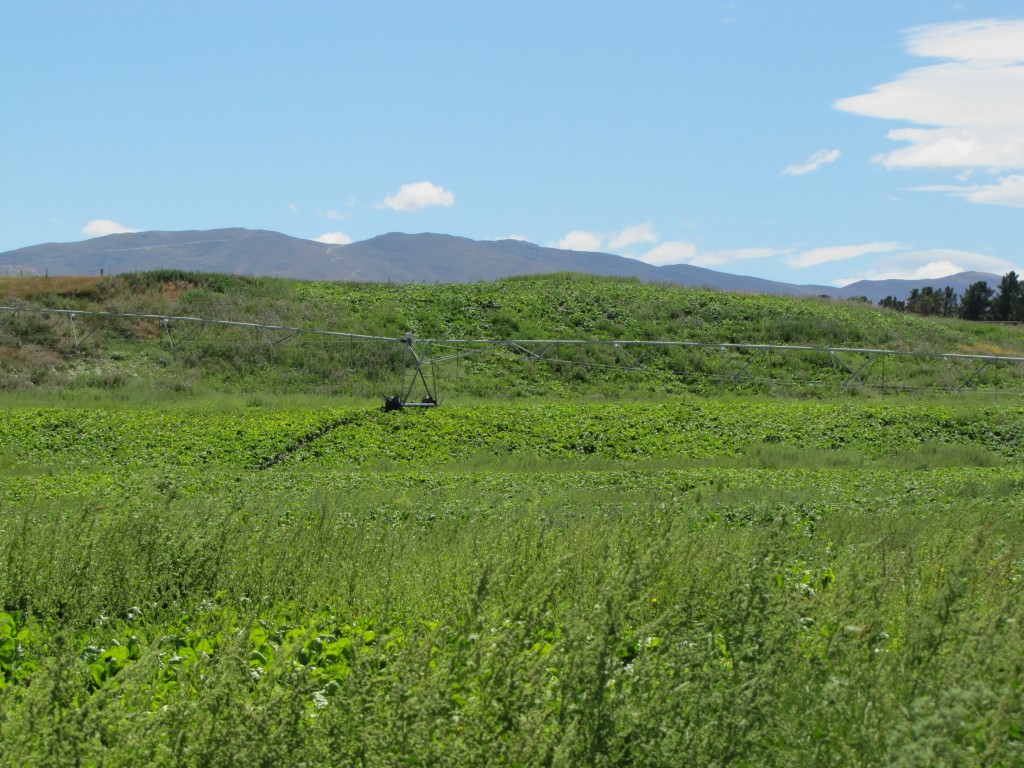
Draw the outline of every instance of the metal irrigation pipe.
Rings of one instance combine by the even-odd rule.
[[[672,347],[774,351],[797,351],[827,353],[848,353],[878,356],[895,356],[924,357],[1001,362],[1024,362],[1024,356],[1006,356],[903,350],[890,350],[863,348],[734,343],[680,341],[634,340],[535,339],[417,339],[417,343],[442,343],[454,345],[477,345],[519,347],[521,352],[531,354],[524,345],[572,346],[599,345],[623,347],[628,346]]]
[[[401,338],[366,335],[324,330],[234,321],[209,319],[184,316],[173,316],[139,313],[106,312],[85,310],[71,310],[0,306],[0,311],[19,312],[30,312],[38,314],[50,314],[67,315],[72,317],[83,316],[91,316],[105,318],[124,318],[158,320],[165,325],[176,322],[185,322],[257,329],[288,332],[293,334],[304,333],[344,338],[353,341],[389,342],[406,341]]]

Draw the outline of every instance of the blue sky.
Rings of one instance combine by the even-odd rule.
[[[442,232],[479,239],[518,237],[546,245],[612,252],[654,263],[686,263],[791,282],[840,285],[860,278],[940,276],[963,270],[1024,272],[1024,5],[1018,0],[951,0],[587,2],[415,2],[0,0],[0,252],[43,242],[67,242],[119,231],[245,227],[334,242],[364,239],[387,232]]]

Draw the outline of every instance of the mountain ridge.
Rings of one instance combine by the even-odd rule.
[[[292,237],[275,231],[225,228],[212,230],[150,231],[109,235],[70,243],[46,243],[0,253],[0,275],[84,275],[174,269],[332,281],[464,283],[522,275],[571,272],[628,278],[737,292],[798,296],[863,297],[876,302],[889,295],[904,299],[913,288],[950,286],[960,294],[972,283],[985,279],[994,285],[1000,276],[977,272],[966,272],[933,280],[858,281],[842,288],[819,285],[800,285],[728,273],[685,264],[657,266],[609,253],[563,250],[514,239],[483,241],[448,234],[391,232],[350,244],[338,245]]]

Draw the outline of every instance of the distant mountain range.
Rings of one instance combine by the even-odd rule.
[[[901,280],[859,281],[841,289],[818,285],[798,285],[726,273],[689,265],[652,266],[639,261],[607,253],[575,251],[544,247],[520,240],[477,241],[452,235],[391,233],[347,245],[330,245],[269,231],[233,228],[201,231],[155,231],[111,235],[74,243],[48,243],[0,253],[0,275],[90,275],[170,269],[336,281],[413,282],[472,282],[519,275],[570,272],[637,278],[647,282],[666,282],[728,291],[803,296],[825,295],[839,298],[866,297],[874,303],[889,295],[904,299],[914,288],[951,286],[960,294],[972,283],[984,280],[995,286],[1000,276],[970,271],[934,280]]]

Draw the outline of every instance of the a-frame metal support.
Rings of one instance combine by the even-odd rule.
[[[422,355],[417,351],[415,339],[410,333],[401,339],[404,344],[403,375],[400,395],[385,398],[384,411],[400,410],[407,407],[436,407],[438,403],[436,383],[433,362],[430,356],[431,342],[426,342]],[[420,402],[412,402],[411,398],[417,383],[421,384],[424,393]],[[430,375],[429,380],[423,369],[429,365]]]

